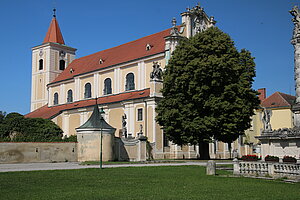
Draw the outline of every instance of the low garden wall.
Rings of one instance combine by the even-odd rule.
[[[75,142],[16,142],[0,142],[0,164],[5,163],[19,163],[42,162],[77,162],[77,143]]]
[[[248,161],[238,161],[234,162],[234,174],[239,175],[251,175],[255,176],[260,175],[265,176],[267,175],[273,177],[285,177],[300,178],[300,164],[282,163],[272,162],[252,161],[254,162]]]

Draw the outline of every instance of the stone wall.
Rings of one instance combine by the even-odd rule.
[[[20,163],[43,162],[77,162],[77,143],[73,142],[64,143],[30,142],[6,142],[8,143],[0,142],[0,164],[7,163]]]

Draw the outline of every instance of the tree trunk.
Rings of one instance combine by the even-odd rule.
[[[203,141],[199,141],[199,148],[200,160],[208,160],[210,159],[209,152],[209,143]]]
[[[230,156],[230,160],[232,158],[231,149],[232,151],[231,143],[226,143],[228,144],[228,148]]]

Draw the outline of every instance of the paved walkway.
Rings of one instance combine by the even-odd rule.
[[[99,165],[80,165],[79,163],[71,162],[64,162],[62,163],[30,163],[8,164],[0,164],[0,172],[24,171],[48,170],[57,170],[74,169],[95,168],[99,168]],[[191,165],[206,166],[207,162],[187,162],[189,161],[182,163],[156,163],[134,164],[121,164],[103,165],[103,168],[128,167],[134,167],[155,166],[178,166]],[[225,162],[220,161],[215,163],[219,164],[230,164],[233,162]]]

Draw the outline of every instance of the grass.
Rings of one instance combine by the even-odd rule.
[[[251,200],[260,199],[297,199],[300,195],[300,184],[291,184],[278,181],[247,178],[229,177],[223,177],[230,172],[217,170],[217,173],[223,176],[209,176],[205,175],[205,167],[193,166],[164,166],[162,167],[133,167],[97,169],[63,170],[43,171],[21,172],[12,172],[0,173],[0,186],[1,190],[0,199],[65,199],[151,199],[224,199],[253,199]]]

